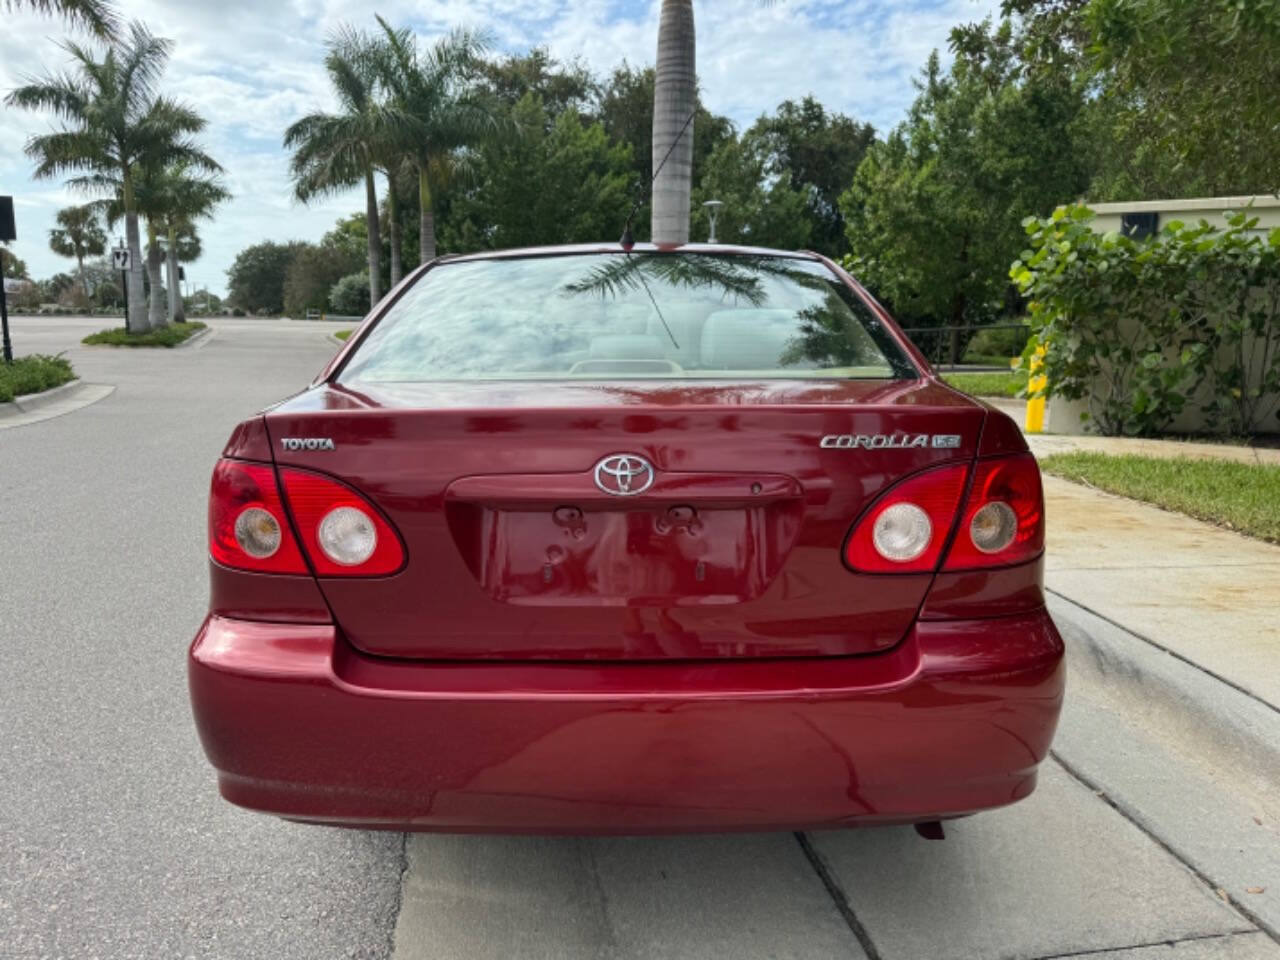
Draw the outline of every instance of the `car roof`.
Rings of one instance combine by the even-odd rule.
[[[638,243],[626,248],[619,242],[606,243],[557,245],[479,251],[471,253],[447,255],[440,258],[441,263],[467,262],[479,260],[610,253],[687,253],[725,255],[746,255],[782,257],[820,262],[821,258],[816,254],[806,251],[790,251],[770,248],[722,244],[710,244],[692,243],[683,245]]]

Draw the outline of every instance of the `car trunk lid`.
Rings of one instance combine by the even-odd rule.
[[[932,574],[873,576],[850,572],[840,560],[843,537],[862,510],[897,480],[936,464],[973,458],[985,413],[979,405],[932,381],[812,381],[720,383],[712,381],[486,382],[315,388],[269,412],[267,421],[277,462],[333,474],[361,491],[386,514],[404,538],[409,560],[400,574],[384,578],[319,578],[326,599],[349,642],[371,655],[433,659],[642,660],[851,655],[887,649],[903,638],[928,590]],[[632,489],[619,490],[620,473],[629,475]],[[317,445],[286,443],[298,439],[329,440]]]

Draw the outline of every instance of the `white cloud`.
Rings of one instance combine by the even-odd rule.
[[[213,3],[184,0],[120,0],[123,16],[143,19],[158,34],[176,41],[165,90],[197,107],[210,123],[203,142],[224,167],[235,198],[203,227],[206,255],[187,275],[219,292],[225,287],[225,271],[240,248],[260,240],[314,239],[330,228],[337,216],[363,208],[358,190],[307,208],[292,202],[280,136],[286,126],[305,112],[331,106],[321,62],[325,36],[342,22],[373,28],[373,10],[428,37],[456,25],[489,28],[504,51],[544,44],[562,59],[580,57],[602,74],[626,59],[637,66],[653,62],[659,3],[655,0],[390,0],[372,7],[363,0],[225,0]],[[950,26],[994,13],[998,0],[879,0],[790,0],[766,6],[754,0],[700,0],[697,4],[700,73],[707,105],[744,126],[785,99],[812,94],[829,107],[886,128],[899,120],[914,95],[910,81],[934,47],[945,47]],[[50,129],[48,118],[0,106],[0,193],[13,193],[17,198],[20,240],[13,248],[38,277],[69,269],[69,262],[49,252],[45,239],[58,207],[81,200],[57,182],[34,182],[22,146],[28,135]],[[0,43],[0,89],[7,92],[26,75],[64,68],[67,58],[54,42],[64,29],[57,21],[26,12],[8,14]]]

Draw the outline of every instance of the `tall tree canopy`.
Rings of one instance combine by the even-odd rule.
[[[996,318],[1012,303],[1007,268],[1022,248],[1022,219],[1031,213],[1047,213],[1064,200],[1078,196],[1088,182],[1089,171],[1069,133],[1086,100],[1081,90],[1023,69],[1012,26],[1007,22],[994,29],[988,23],[959,50],[950,70],[944,70],[935,52],[918,83],[919,94],[903,123],[867,153],[841,203],[856,272],[909,323],[979,324]]]

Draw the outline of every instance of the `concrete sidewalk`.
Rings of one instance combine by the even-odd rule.
[[[1149,640],[1280,709],[1280,548],[1168,511],[1052,477],[1044,477],[1048,528],[1046,585],[1052,591]]]

